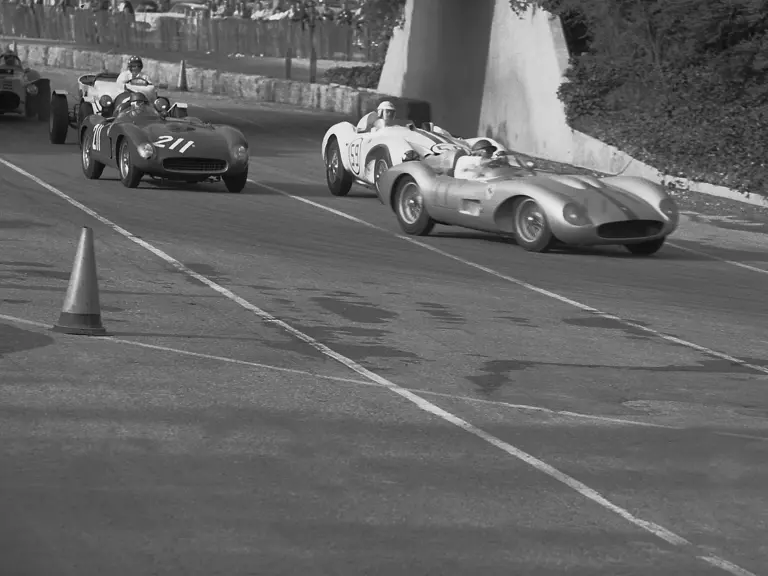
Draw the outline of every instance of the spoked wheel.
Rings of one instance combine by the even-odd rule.
[[[350,191],[353,181],[351,174],[344,168],[341,158],[341,154],[337,139],[333,139],[328,146],[326,156],[326,175],[328,188],[332,195],[337,196],[346,196]]]
[[[520,200],[515,210],[515,233],[518,244],[527,251],[538,252],[547,252],[555,242],[555,238],[548,223],[545,213],[536,201],[531,198],[527,197]]]
[[[407,234],[421,236],[428,235],[434,227],[435,222],[429,215],[425,207],[423,194],[416,181],[411,176],[404,176],[398,183],[395,195],[395,207],[396,216],[401,227]]]
[[[81,155],[83,174],[89,179],[98,179],[103,172],[105,165],[93,158],[93,138],[90,132],[86,132],[83,136],[81,144]]]
[[[118,155],[118,167],[121,181],[126,188],[136,188],[143,177],[143,173],[132,164],[132,158],[130,148],[130,143],[126,137],[121,142]]]

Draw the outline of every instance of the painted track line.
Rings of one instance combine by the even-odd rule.
[[[531,412],[556,417],[589,420],[619,425],[672,430],[685,430],[685,428],[613,417],[550,409],[545,407],[512,403],[501,401],[470,397],[454,394],[408,388],[411,392],[482,405],[489,405],[524,412]],[[163,352],[239,365],[254,368],[304,376],[362,386],[382,387],[381,385],[367,380],[347,378],[320,374],[313,372],[236,359],[229,357],[194,352],[172,347],[150,344],[106,335],[93,340],[138,347]],[[52,326],[46,323],[4,314],[0,314],[0,320],[50,330]],[[747,438],[768,440],[768,438],[754,437]],[[71,336],[62,334],[58,337],[67,338]]]
[[[506,402],[413,388],[404,388],[415,393],[469,403],[503,408],[515,411],[542,414],[552,417],[567,418],[578,420],[589,420],[601,423],[632,427],[681,431],[687,431],[686,427],[655,423],[616,417],[554,409],[538,406]],[[360,386],[382,387],[378,384],[367,380],[347,378],[321,374],[314,372],[242,360],[229,357],[194,352],[177,348],[150,344],[136,341],[117,338],[107,335],[96,340],[132,346],[163,352],[245,366],[247,367],[298,375]],[[53,327],[49,324],[9,315],[0,314],[0,320],[36,327],[49,330]],[[753,441],[761,441],[768,442],[768,436],[761,436],[731,432],[713,431],[715,435],[731,437]],[[69,338],[68,334],[59,337]]]
[[[750,271],[762,274],[768,274],[768,269],[764,269],[739,262],[719,257],[705,252],[690,248],[674,243],[667,243],[672,247],[681,251],[704,257],[724,263]]]
[[[590,306],[490,268],[444,251],[436,247],[408,236],[396,233],[341,211],[311,200],[291,194],[267,184],[254,180],[248,179],[251,183],[270,191],[325,211],[361,225],[377,230],[434,253],[485,273],[496,278],[607,320],[617,322],[673,344],[679,345],[718,359],[723,360],[768,376],[768,367],[757,365],[735,357],[675,336],[669,335],[649,327]]]
[[[277,326],[327,356],[367,379],[389,389],[393,393],[410,402],[423,411],[451,424],[530,466],[639,528],[674,546],[685,548],[698,559],[718,567],[735,576],[758,576],[717,556],[704,553],[700,548],[684,538],[656,523],[644,520],[610,501],[588,486],[530,454],[494,436],[391,381],[373,372],[351,359],[333,350],[324,344],[256,306],[205,276],[196,272],[160,249],[140,238],[39,178],[1,157],[0,163],[29,179],[63,200],[164,261],[180,272],[202,283],[221,295],[257,316],[265,322]],[[571,300],[537,288],[520,281],[514,282],[545,295],[549,294],[588,311],[595,310]],[[450,258],[462,260],[445,253]],[[295,197],[280,191],[283,195]],[[397,236],[410,241],[407,237]]]

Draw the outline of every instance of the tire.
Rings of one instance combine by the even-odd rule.
[[[409,235],[422,236],[428,235],[435,226],[435,222],[429,215],[424,205],[423,195],[416,181],[410,176],[406,175],[399,180],[396,187],[394,199],[394,210],[400,227]]]
[[[66,96],[62,95],[54,95],[50,101],[49,134],[49,139],[52,144],[65,144],[67,135],[69,127],[69,111]]]
[[[36,96],[36,109],[38,122],[48,122],[51,114],[51,109],[50,105],[51,95],[50,82],[46,80],[41,82],[37,85],[39,90]]]
[[[624,247],[632,254],[638,256],[650,256],[658,252],[665,243],[666,237],[663,237],[658,239],[648,241],[637,244],[628,244]]]
[[[346,196],[350,191],[353,181],[353,177],[344,167],[341,157],[341,153],[337,139],[333,138],[326,148],[326,176],[328,188],[332,195],[340,197]]]
[[[228,177],[222,177],[222,179],[228,192],[233,193],[240,193],[245,187],[247,183],[248,175],[247,169],[246,171],[239,175]]]
[[[132,156],[130,148],[130,143],[127,138],[123,138],[120,143],[117,161],[118,170],[122,184],[128,188],[136,188],[144,175],[142,171],[133,165],[132,160]]]
[[[515,206],[514,219],[514,230],[517,243],[526,251],[542,253],[549,251],[556,241],[549,224],[544,211],[535,200],[529,197],[522,197]]]
[[[374,187],[378,189],[378,181],[382,174],[392,166],[392,162],[388,151],[383,150],[376,152],[374,158],[373,181]]]
[[[105,167],[104,164],[94,159],[92,154],[93,148],[93,142],[92,131],[86,131],[83,136],[80,144],[81,152],[81,164],[83,172],[87,179],[94,180],[100,178]]]
[[[88,102],[82,102],[82,100],[78,106],[77,115],[77,123],[78,127],[82,125],[83,122],[86,118],[94,113],[93,105]]]

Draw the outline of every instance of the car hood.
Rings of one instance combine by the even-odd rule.
[[[640,219],[664,220],[657,206],[652,205],[643,199],[620,188],[606,184],[598,179],[590,176],[549,174],[545,175],[538,175],[530,180],[549,190],[580,204],[585,207],[592,220],[598,223]]]
[[[230,147],[230,141],[225,133],[213,126],[196,121],[176,120],[162,120],[154,122],[148,122],[140,126],[154,144],[160,143],[162,148],[169,152],[174,151],[169,147],[178,139],[194,142],[194,156],[204,154],[208,155],[213,154],[217,157],[223,154],[228,156]],[[180,144],[173,148],[181,148],[184,144]]]

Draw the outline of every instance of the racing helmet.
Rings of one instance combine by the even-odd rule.
[[[379,104],[377,109],[377,113],[378,117],[387,120],[394,120],[396,112],[395,107],[391,101],[384,101]]]
[[[490,157],[496,149],[496,148],[489,140],[485,139],[480,139],[472,145],[471,150],[471,154],[474,156],[481,156]]]
[[[143,68],[143,61],[139,56],[135,55],[130,57],[127,66],[128,70],[132,72],[140,72]]]

